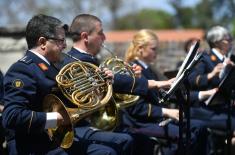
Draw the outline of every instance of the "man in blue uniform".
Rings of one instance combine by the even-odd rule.
[[[0,99],[1,101],[4,95],[3,81],[3,79],[4,77],[2,72],[0,70]]]
[[[88,14],[81,14],[75,17],[70,27],[70,32],[72,36],[73,41],[73,45],[72,49],[68,53],[69,55],[75,57],[75,59],[71,57],[66,56],[63,62],[63,65],[76,61],[76,59],[94,64],[97,66],[99,65],[96,55],[100,52],[102,45],[105,39],[105,35],[102,28],[102,21],[98,17]],[[134,80],[131,76],[127,75],[119,74],[114,74],[113,87],[114,92],[123,93],[143,95],[146,95],[148,88],[156,87],[157,83],[153,80],[148,81],[143,77],[135,79],[135,84],[133,87]],[[88,122],[85,127],[84,123],[84,129],[88,130],[84,132],[79,132],[85,134],[80,134],[81,137],[91,140],[106,142],[108,137],[104,135],[101,140],[99,134],[103,132],[87,132],[95,128],[91,127]]]
[[[2,118],[3,104],[2,100],[4,95],[4,90],[3,81],[4,77],[2,72],[0,70],[0,124],[1,122],[0,127],[0,146],[1,144],[0,149],[0,154],[4,154],[4,150],[5,151],[3,147],[3,144],[5,140],[4,130],[2,126]]]
[[[7,131],[7,141],[9,154],[20,154],[24,155],[31,154],[90,154],[96,154],[117,155],[116,151],[107,145],[103,144],[89,144],[83,141],[75,141],[71,147],[67,149],[63,149],[55,143],[51,139],[46,131],[47,129],[62,126],[69,124],[69,120],[64,119],[62,115],[58,112],[43,112],[43,100],[46,95],[51,92],[56,85],[55,77],[58,73],[58,71],[53,64],[60,60],[60,55],[62,51],[66,46],[65,37],[65,31],[67,27],[58,19],[50,16],[42,15],[35,15],[28,23],[26,29],[26,38],[28,49],[24,57],[12,65],[6,74],[4,81],[4,87],[5,93],[4,100],[3,125]],[[129,139],[127,138],[120,142],[127,143]],[[130,146],[126,144],[128,148]]]

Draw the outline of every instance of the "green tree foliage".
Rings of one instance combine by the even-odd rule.
[[[180,25],[177,27],[191,28],[196,26],[194,24],[193,26],[194,18],[194,10],[192,8],[187,7],[179,9],[179,15],[178,15],[180,19]]]
[[[201,2],[195,6],[194,11],[194,17],[195,21],[194,25],[197,27],[205,29],[211,28],[210,27],[217,24],[217,21],[215,20],[214,11],[214,3],[210,0],[205,0]]]
[[[174,20],[176,27],[187,28],[202,28],[206,30],[212,26],[215,25],[221,25],[226,27],[229,28],[235,32],[234,18],[235,14],[235,1],[233,0],[225,0],[227,1],[219,0],[203,0],[199,1],[199,3],[192,7],[186,7],[182,5],[183,0],[171,0],[170,3],[172,7],[173,7],[175,11]]]
[[[170,1],[171,6],[173,7],[175,11],[175,16],[174,14],[175,20],[174,20],[176,27],[185,28],[201,28],[206,29],[215,24],[214,17],[213,18],[214,12],[213,11],[214,5],[212,1],[210,0],[204,0],[192,7],[187,7],[183,6],[182,0],[174,0]]]
[[[143,28],[156,29],[167,29],[174,28],[173,22],[173,16],[168,13],[164,11],[154,10],[148,9],[144,9],[139,12],[133,13],[133,12],[117,19],[116,29],[124,30],[127,29],[139,29]]]

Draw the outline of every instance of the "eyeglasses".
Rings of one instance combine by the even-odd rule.
[[[64,38],[59,39],[61,38],[48,37],[45,38],[49,39],[54,40],[61,44],[62,44],[66,43],[66,39]]]
[[[232,43],[232,39],[223,39],[222,42],[226,44],[231,43]]]

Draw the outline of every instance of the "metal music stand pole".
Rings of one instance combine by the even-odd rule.
[[[228,103],[228,113],[227,126],[228,130],[227,135],[227,141],[228,139],[227,147],[228,151],[227,154],[230,155],[231,155],[231,142],[233,134],[233,131],[231,126],[232,126],[231,120],[232,110],[233,104],[235,100],[235,90],[231,90],[231,96],[230,94],[231,99]]]
[[[227,123],[226,121],[227,125],[227,134],[226,132],[227,140],[227,155],[230,155],[231,153],[231,142],[232,136],[231,121],[231,115],[232,103],[231,103],[233,99],[230,100],[229,98],[226,102],[227,102],[227,116],[228,114],[227,119]],[[230,92],[233,93],[233,92],[234,91]]]
[[[190,130],[191,128],[190,123],[191,125],[190,114],[190,88],[187,86],[190,86],[186,83],[185,82],[186,94],[186,103],[184,105],[185,107],[184,112],[185,110],[186,121],[187,119],[186,124],[186,144],[187,152],[191,151],[190,150],[190,146],[191,134],[191,130]]]
[[[183,117],[184,107],[183,109],[184,105],[184,101],[185,103],[184,96],[182,94],[181,90],[179,89],[178,88],[175,92],[175,94],[176,94],[179,107],[179,135],[178,144],[179,154],[181,155],[185,155],[186,153],[186,151],[184,151],[184,146],[183,135],[183,131],[184,121],[183,123],[184,115]]]
[[[226,71],[224,71],[224,75],[223,75],[220,83],[218,87],[219,88],[219,92],[216,93],[209,98],[206,103],[207,105],[211,104],[215,104],[218,103],[219,94],[221,93],[224,99],[226,106],[227,113],[226,128],[227,128],[226,133],[227,144],[226,151],[227,155],[230,155],[231,153],[231,148],[232,130],[231,118],[232,112],[232,102],[234,101],[235,97],[235,96],[233,88],[235,84],[230,82],[233,81],[235,77],[235,73],[234,68],[233,66],[228,66],[227,64],[226,69]],[[220,92],[223,91],[224,91],[224,93]]]
[[[200,59],[202,55],[202,53],[198,53],[194,58],[191,63],[187,66],[187,68],[183,70],[182,74],[180,74],[176,80],[173,85],[168,92],[160,101],[160,103],[163,103],[168,100],[173,93],[174,92],[175,92],[178,100],[179,110],[179,151],[180,153],[178,154],[184,154],[187,152],[183,151],[183,119],[184,105],[186,105],[184,98],[180,89],[182,82],[184,82],[188,75],[192,69]],[[187,129],[187,133],[191,134],[190,131],[190,129]],[[188,115],[189,119],[188,117],[187,120],[190,119],[190,115]],[[190,139],[186,141],[188,142],[187,143],[191,140]],[[187,138],[189,137],[191,136],[187,136]],[[189,94],[188,97],[186,98],[189,98]],[[187,145],[188,147],[188,144]]]

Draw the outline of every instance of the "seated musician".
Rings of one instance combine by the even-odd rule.
[[[11,155],[34,155],[38,154],[49,155],[70,155],[79,154],[83,155],[87,154],[92,155],[108,154],[113,155],[122,154],[106,143],[88,143],[77,137],[75,131],[75,137],[72,146],[66,149],[62,148],[48,134],[47,129],[52,128],[64,128],[65,126],[70,124],[70,120],[66,119],[60,112],[43,112],[43,100],[45,96],[51,92],[53,88],[57,86],[55,78],[59,71],[55,67],[53,64],[59,61],[62,50],[66,47],[65,32],[68,27],[63,24],[59,19],[53,17],[40,14],[31,18],[28,23],[26,29],[26,39],[28,47],[25,56],[11,66],[7,72],[4,79],[4,87],[5,91],[4,100],[3,121],[3,125],[7,132],[7,136],[8,154]],[[122,145],[115,147],[121,150],[128,151],[132,149],[132,138],[128,135],[124,134],[120,134],[113,138],[110,134],[110,138],[116,139]],[[130,152],[126,152],[127,154],[131,154]]]
[[[3,81],[4,77],[3,74],[0,70],[0,124],[1,122],[0,127],[0,146],[1,144],[0,149],[0,154],[5,154],[4,151],[5,153],[5,148],[3,147],[5,140],[5,135],[4,131],[5,132],[2,126],[2,114],[4,106],[3,103],[2,99],[3,101],[4,91]]]
[[[203,52],[202,58],[196,66],[188,76],[188,82],[190,86],[193,91],[205,91],[209,90],[218,89],[221,82],[223,76],[222,74],[225,67],[230,65],[233,66],[233,62],[229,58],[229,53],[232,47],[232,39],[231,35],[227,29],[221,26],[214,26],[207,32],[206,37],[207,42],[210,48],[208,52]],[[197,107],[191,109],[191,117],[195,119],[199,119],[205,122],[206,126],[213,129],[219,129],[223,131],[227,131],[227,113],[226,102],[224,99],[220,104],[216,104],[204,102],[197,102]],[[232,114],[231,121],[231,127],[234,132],[235,126],[235,118]],[[226,100],[230,103],[230,98]],[[218,93],[222,93],[219,90]]]
[[[97,55],[100,50],[105,39],[105,34],[103,33],[102,24],[101,20],[95,16],[87,14],[81,14],[74,18],[70,28],[70,32],[72,36],[73,41],[73,45],[72,49],[68,53],[69,55],[74,57],[77,59],[94,64],[98,66],[99,62],[95,56]],[[147,93],[148,89],[154,87],[159,86],[159,83],[154,80],[147,81],[144,77],[134,79],[136,80],[135,84],[133,89],[133,78],[127,75],[115,74],[114,77],[114,81],[113,86],[114,92],[125,93],[129,93],[141,95],[145,95]],[[84,131],[79,136],[86,139],[104,142],[106,142],[106,135],[101,138],[98,136],[100,132],[86,132],[85,130],[90,131],[92,130],[88,122],[87,126],[84,126]],[[68,63],[76,61],[73,57],[66,56],[64,60],[64,65],[68,64]],[[174,110],[174,118],[178,119],[178,110]],[[168,115],[169,112],[166,110],[164,115]],[[167,83],[171,83],[171,80],[164,85],[170,85]]]
[[[202,58],[196,66],[192,71],[188,77],[188,81],[192,90],[198,91],[205,90],[210,90],[216,88],[218,88],[221,81],[221,79],[220,75],[223,69],[226,65],[233,65],[233,63],[227,57],[228,53],[231,48],[232,44],[231,36],[227,29],[223,27],[219,26],[215,26],[210,29],[207,33],[207,41],[210,47],[210,49],[209,53],[205,52],[203,52]],[[209,105],[201,104],[205,110],[210,110],[214,111],[214,114],[222,113],[225,112],[225,106],[224,104],[216,105]],[[206,116],[199,115],[194,117],[198,117],[201,116],[204,118],[209,119],[214,122],[213,125],[215,128],[219,128],[223,127],[226,128],[226,123],[221,124],[218,122],[220,124],[214,123],[216,122],[211,115]],[[233,129],[235,129],[235,124],[233,124]],[[220,119],[222,117],[220,117],[216,119]]]
[[[159,105],[159,92],[158,90],[167,86],[169,87],[170,83],[167,81],[157,81],[160,83],[158,89],[149,89],[146,96],[142,96],[140,100],[133,106],[127,109],[130,117],[124,117],[124,127],[129,126],[129,131],[139,132],[150,136],[161,137],[168,136],[172,140],[178,138],[179,134],[179,126],[171,122],[164,127],[159,126],[158,123],[164,118],[168,118],[177,119],[179,114],[178,109],[170,109],[163,106]],[[157,76],[151,68],[151,63],[153,63],[156,58],[159,44],[158,38],[154,32],[150,30],[143,29],[138,32],[134,35],[133,39],[126,53],[126,61],[129,62],[135,63],[142,67],[142,75],[148,79],[159,80]],[[206,142],[204,138],[206,138],[205,133],[200,131],[204,131],[204,128],[200,125],[200,121],[191,120],[191,134],[192,142],[190,155],[196,153],[205,154],[205,150],[202,146],[200,149],[199,145],[203,146]],[[197,142],[198,146],[193,146]],[[197,148],[196,152],[192,151]],[[135,121],[129,121],[131,120],[137,120]]]

